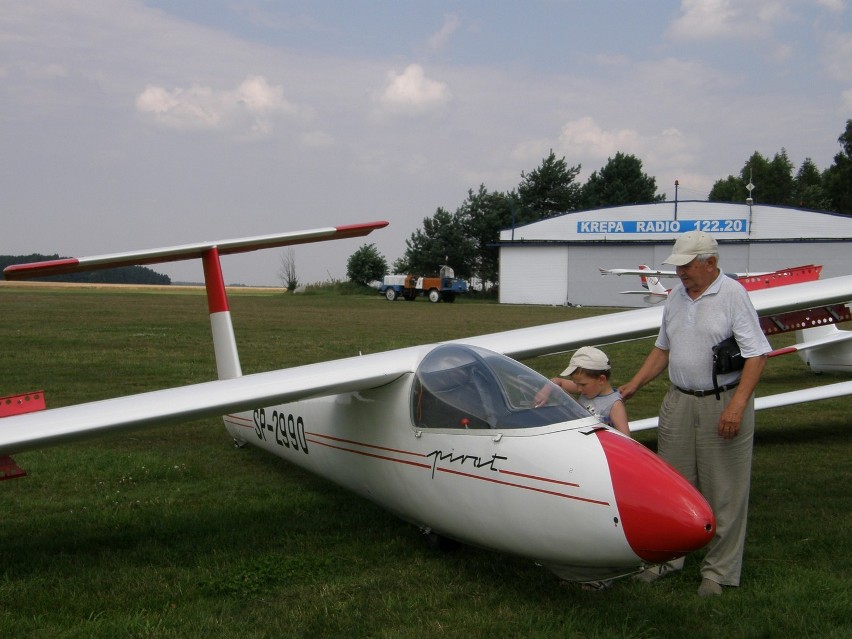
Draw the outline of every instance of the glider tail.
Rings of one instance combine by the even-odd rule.
[[[640,275],[641,285],[652,295],[666,296],[668,292],[661,282],[659,277],[655,276],[650,276]],[[640,265],[639,268],[642,271],[652,271],[647,265]]]
[[[225,285],[220,263],[220,256],[291,245],[364,236],[389,224],[385,221],[374,222],[260,236],[106,255],[80,258],[67,258],[34,263],[12,265],[3,270],[6,280],[29,279],[55,275],[135,265],[144,265],[194,259],[202,259],[217,369],[219,379],[233,379],[242,375]]]

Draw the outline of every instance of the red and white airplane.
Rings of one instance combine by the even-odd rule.
[[[823,266],[811,264],[768,272],[744,272],[728,273],[730,277],[736,279],[749,291],[757,290],[816,280],[818,280]],[[620,291],[621,294],[640,294],[664,299],[671,289],[666,288],[661,282],[661,278],[677,278],[677,272],[668,270],[655,270],[643,264],[637,269],[599,269],[601,275],[639,275],[643,290]]]
[[[620,291],[619,294],[637,294],[644,295],[646,303],[655,304],[665,300],[671,289],[667,289],[661,282],[661,277],[669,277],[669,272],[665,271],[654,271],[644,264],[637,269],[599,269],[602,275],[623,275],[628,274],[635,275],[639,275],[642,288],[642,290],[636,290]],[[671,271],[671,277],[676,277],[675,273]]]
[[[662,308],[647,308],[249,375],[242,375],[219,255],[300,243],[361,236],[388,224],[374,223],[8,267],[4,273],[8,280],[134,264],[146,264],[198,257],[203,260],[218,380],[55,409],[26,412],[41,407],[42,396],[20,396],[0,402],[9,416],[0,420],[0,456],[100,434],[223,415],[225,427],[237,446],[255,445],[333,481],[374,502],[428,533],[537,561],[565,580],[590,581],[629,574],[700,548],[712,538],[715,528],[713,513],[700,493],[644,446],[597,421],[564,393],[551,392],[547,404],[537,408],[532,398],[549,380],[515,360],[571,350],[576,347],[651,336],[659,329]],[[756,292],[753,302],[763,316],[844,303],[852,298],[852,276]],[[822,395],[852,394],[852,381],[822,390]],[[775,402],[809,401],[817,396],[807,393]]]
[[[797,344],[770,352],[770,357],[796,352],[809,368],[815,372],[852,372],[852,331],[838,329],[835,324],[852,318],[848,305],[831,305],[825,307],[793,312],[768,315],[761,318],[761,326],[767,335],[796,330]],[[818,280],[822,269],[821,265],[805,265],[771,272],[753,273],[733,273],[728,275],[741,282],[748,292]],[[640,265],[638,269],[599,269],[602,275],[639,275],[644,291],[622,291],[621,294],[643,294],[651,305],[665,300],[671,289],[666,289],[659,280],[664,277],[677,277],[676,271],[652,270],[646,265]]]

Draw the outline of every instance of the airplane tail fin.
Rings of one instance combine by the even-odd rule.
[[[643,287],[648,290],[649,294],[654,295],[667,296],[667,290],[661,282],[659,277],[640,275],[640,279]],[[640,265],[638,270],[645,271],[652,271],[647,265]]]
[[[32,279],[46,276],[135,265],[146,265],[192,259],[201,259],[203,263],[205,282],[217,368],[219,379],[232,379],[242,375],[223,275],[219,256],[224,255],[292,245],[364,236],[389,224],[385,221],[324,228],[170,247],[82,258],[66,258],[34,263],[12,265],[3,270],[6,280]]]

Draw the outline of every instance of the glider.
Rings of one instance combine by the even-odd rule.
[[[565,580],[588,581],[625,575],[703,547],[714,535],[715,519],[703,496],[643,445],[601,424],[565,394],[552,391],[545,406],[537,407],[532,398],[549,380],[515,360],[571,350],[577,347],[651,336],[659,329],[662,308],[648,308],[242,376],[219,255],[297,243],[363,236],[388,223],[372,223],[128,253],[10,266],[4,272],[8,279],[192,258],[203,260],[218,380],[44,411],[40,401],[19,400],[0,422],[0,456],[107,433],[220,415],[236,446],[255,445],[354,491],[431,534],[534,560]],[[841,304],[852,298],[852,276],[756,292],[753,302],[763,316]]]
[[[741,282],[746,289],[751,291],[809,281],[818,280],[823,266],[810,264],[796,267],[781,269],[770,272],[741,272],[727,273],[728,276]],[[640,265],[638,269],[609,269],[599,268],[600,275],[639,275],[644,288],[649,289],[652,293],[666,295],[669,291],[659,283],[659,278],[677,278],[677,272],[669,270],[655,270],[645,265]],[[626,291],[622,293],[646,293],[646,291]],[[654,282],[653,287],[648,285]]]

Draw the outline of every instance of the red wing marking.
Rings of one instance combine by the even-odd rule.
[[[761,327],[766,336],[780,333],[838,323],[852,319],[852,312],[846,304],[840,304],[765,316],[760,318]]]
[[[44,410],[46,406],[43,391],[34,392],[0,398],[0,418]],[[28,474],[9,456],[0,456],[0,481],[24,476]]]
[[[43,391],[35,391],[35,392],[9,396],[0,398],[0,418],[43,410],[45,409],[45,403]]]
[[[75,272],[79,266],[79,260],[74,258],[65,258],[67,259],[52,260],[23,264],[10,265],[4,269],[5,278],[9,280],[16,279],[24,279],[29,277],[28,273],[38,272],[38,276],[45,276]]]
[[[736,279],[749,291],[757,290],[798,283],[817,280],[823,267],[820,265],[806,265],[787,269],[783,269],[775,272],[749,276],[746,276]]]
[[[798,349],[791,347],[784,347],[779,349],[774,350],[768,353],[768,357],[773,357],[786,354],[797,352]]]

